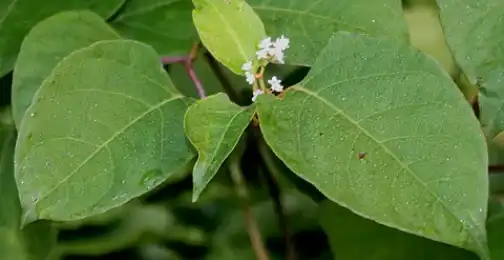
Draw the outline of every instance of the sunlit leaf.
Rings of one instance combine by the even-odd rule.
[[[291,46],[286,53],[286,62],[291,64],[312,65],[316,57],[327,43],[334,32],[343,30],[368,34],[378,36],[384,36],[404,42],[408,40],[408,33],[400,0],[382,0],[378,1],[360,0],[321,0],[307,1],[285,0],[248,0],[248,2],[258,14],[263,21],[269,36],[276,37],[283,35],[291,39]]]
[[[0,39],[2,39],[0,42],[0,77],[8,73],[13,68],[23,39],[32,27],[44,19],[59,12],[78,9],[88,9],[99,14],[102,17],[107,18],[114,14],[117,9],[123,4],[125,0],[90,1],[88,0],[46,0],[42,1],[38,0],[0,0]]]
[[[35,219],[74,220],[101,213],[126,202],[152,189],[168,178],[186,169],[194,155],[184,135],[183,118],[185,111],[192,101],[180,95],[159,63],[158,55],[152,48],[137,42],[125,40],[99,42],[73,53],[58,64],[34,97],[34,102],[28,110],[21,126],[17,143],[15,172],[24,214],[24,221],[29,222]]]
[[[189,0],[128,0],[121,10],[121,12],[110,24],[120,32],[122,36],[128,38],[144,42],[154,47],[159,54],[164,56],[173,55],[187,55],[191,49],[191,46],[195,43],[197,36],[191,17],[191,13],[193,6]]]
[[[23,41],[13,75],[12,99],[14,120],[18,129],[26,110],[32,102],[33,97],[45,78],[49,75],[53,68],[65,57],[74,51],[88,46],[100,40],[111,40],[120,38],[118,34],[112,30],[100,16],[88,11],[70,11],[55,15],[37,24],[29,33]]]
[[[214,57],[236,74],[244,74],[240,67],[246,62],[255,58],[257,49],[257,44],[266,37],[263,24],[260,19],[251,7],[243,0],[235,0],[231,1],[225,0],[193,0],[195,7],[193,14],[193,20],[201,40],[207,49],[211,52]]]
[[[258,97],[257,108],[262,131],[267,142],[279,158],[298,175],[311,183],[330,199],[350,209],[360,215],[388,226],[421,236],[471,250],[486,258],[486,243],[485,222],[488,196],[487,157],[486,145],[477,121],[470,107],[449,76],[430,58],[402,44],[395,41],[342,32],[335,35],[316,61],[307,77],[299,84],[289,88],[281,100],[271,95],[262,95]]]
[[[215,175],[225,160],[234,149],[253,117],[255,111],[255,107],[242,108],[230,101],[226,94],[220,93],[201,100],[194,103],[187,111],[184,122],[186,135],[193,145],[198,151],[198,159],[193,170],[193,201],[197,200],[201,193]]]

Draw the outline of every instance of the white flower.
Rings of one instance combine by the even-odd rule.
[[[259,89],[257,89],[253,91],[253,95],[252,100],[254,103],[256,99],[259,95],[264,94],[264,91]]]
[[[264,39],[258,44],[258,46],[261,50],[262,49],[267,49],[271,47],[273,43],[271,41],[271,37],[268,37]]]
[[[271,89],[276,92],[282,92],[283,90],[283,86],[281,84],[281,80],[280,80],[275,76],[274,76],[267,82],[271,85]]]
[[[265,49],[258,50],[256,53],[258,59],[267,59],[271,49],[269,48],[263,48]]]
[[[252,70],[252,61],[247,61],[249,62],[244,63],[241,68],[243,71],[248,72]]]
[[[246,80],[251,86],[255,81],[255,75],[249,71],[248,70],[245,74],[246,78]]]
[[[284,35],[281,35],[281,37],[277,39],[276,40],[273,44],[273,46],[276,50],[277,49],[284,51],[290,47],[289,45],[290,41],[289,39],[284,37]]]
[[[284,52],[282,50],[274,48],[275,49],[271,49],[269,53],[270,55],[273,59],[273,61],[276,61],[277,63],[284,64]]]

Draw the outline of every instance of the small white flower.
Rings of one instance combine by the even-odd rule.
[[[244,63],[241,68],[243,71],[247,72],[252,70],[252,61],[247,61],[249,62]]]
[[[274,76],[267,82],[271,85],[271,89],[276,92],[282,92],[283,90],[283,86],[281,84],[281,80],[280,80],[275,76]]]
[[[266,48],[264,49],[258,50],[256,53],[258,59],[267,59],[270,52],[270,48]]]
[[[254,103],[256,99],[259,95],[264,94],[264,91],[259,89],[257,89],[253,91],[253,95],[252,100]]]
[[[271,49],[273,50],[269,52],[270,56],[274,57],[273,58],[273,61],[276,61],[277,63],[284,64],[284,52],[282,50],[276,49]]]
[[[264,39],[258,44],[258,46],[261,50],[262,49],[267,49],[271,47],[273,43],[271,41],[271,37],[268,37]]]
[[[251,86],[255,81],[255,75],[249,71],[248,70],[245,74],[246,78],[246,80]]]
[[[284,35],[281,35],[281,37],[277,39],[276,40],[273,44],[273,46],[275,49],[279,49],[283,51],[284,51],[290,47],[289,45],[290,41],[289,39],[284,37]]]

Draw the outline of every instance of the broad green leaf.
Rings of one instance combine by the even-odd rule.
[[[215,58],[235,73],[240,75],[245,73],[240,69],[244,63],[255,58],[257,49],[256,47],[259,42],[266,37],[264,26],[260,19],[251,7],[243,0],[193,0],[195,7],[193,11],[193,20],[202,42]],[[254,62],[254,66],[257,66],[257,62]]]
[[[0,0],[0,39],[2,39],[0,42],[0,77],[6,74],[13,69],[22,41],[31,28],[44,19],[53,15],[59,12],[78,9],[87,9],[96,12],[102,17],[107,18],[114,14],[117,9],[123,4],[125,0],[90,1],[88,0],[47,0],[43,1],[37,0]]]
[[[198,151],[198,158],[193,170],[193,201],[196,201],[202,192],[215,175],[227,157],[228,157],[235,147],[255,114],[255,107],[242,108],[230,101],[226,94],[220,93],[195,102],[187,111],[184,122],[186,136]]]
[[[504,39],[502,33],[504,29],[504,2],[500,0],[477,1],[469,0],[438,0],[441,19],[446,39],[457,61],[472,83],[480,86],[481,90],[479,99],[480,109],[480,120],[488,137],[492,138],[504,129],[504,91],[502,87],[504,76],[504,47],[502,43]]]
[[[154,47],[159,54],[164,56],[177,55],[187,55],[190,51],[197,38],[197,35],[191,17],[192,5],[190,0],[130,0],[126,2],[120,14],[110,23],[123,37],[144,42]]]
[[[22,119],[26,110],[32,102],[33,97],[45,78],[49,75],[53,68],[65,57],[74,51],[88,46],[100,40],[111,40],[120,38],[118,34],[112,30],[100,16],[88,11],[70,11],[57,14],[37,24],[28,34],[25,38],[22,44],[13,75],[12,98],[14,119],[17,127],[19,128]]]
[[[336,34],[319,56],[307,77],[300,83],[289,88],[281,100],[271,95],[261,95],[256,103],[260,124],[265,140],[275,153],[294,172],[315,186],[328,198],[364,217],[400,230],[474,251],[486,258],[486,244],[485,223],[488,196],[487,153],[485,142],[476,119],[470,107],[449,77],[434,60],[396,41],[369,37],[362,35],[342,32]]]
[[[3,259],[30,260],[40,260],[45,259],[51,250],[56,240],[56,235],[54,231],[47,222],[38,222],[29,225],[20,231],[20,226],[21,208],[14,178],[13,162],[15,141],[14,126],[0,124],[0,191],[2,192],[0,202],[0,250]]]
[[[76,220],[101,213],[118,206],[152,189],[168,178],[186,169],[194,156],[193,152],[184,135],[183,124],[184,113],[192,101],[180,95],[160,64],[158,54],[146,45],[130,40],[101,41],[73,53],[58,64],[35,95],[34,102],[28,109],[21,125],[16,150],[15,172],[26,223],[36,218],[65,221]]]
[[[385,36],[403,42],[408,41],[408,32],[400,0],[382,0],[378,1],[360,0],[327,0],[307,1],[285,0],[248,0],[248,2],[258,14],[264,23],[268,34],[273,37],[284,35],[291,40],[290,48],[286,52],[286,63],[311,66],[317,56],[331,37],[337,31],[348,31],[380,36]]]
[[[320,222],[324,229],[329,239],[331,248],[335,259],[342,260],[399,260],[410,259],[414,260],[439,259],[476,260],[479,258],[472,253],[461,249],[413,235],[381,225],[371,220],[358,216],[347,209],[329,201],[326,201],[320,204],[318,211]]]

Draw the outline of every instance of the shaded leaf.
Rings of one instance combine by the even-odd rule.
[[[152,189],[168,178],[186,169],[194,155],[183,133],[183,116],[191,100],[180,95],[159,63],[158,55],[152,48],[137,42],[125,40],[99,42],[73,53],[57,65],[38,91],[23,121],[17,143],[15,171],[26,223],[35,218],[59,220],[75,220],[100,213],[120,205]]]
[[[307,77],[298,85],[290,87],[281,100],[271,95],[262,95],[258,97],[257,109],[262,131],[268,144],[279,158],[298,175],[314,185],[327,197],[362,216],[394,228],[471,250],[486,257],[486,238],[484,222],[486,217],[488,193],[487,156],[485,142],[471,108],[450,78],[432,59],[395,41],[380,39],[349,33],[337,33],[320,55]]]
[[[235,0],[231,1],[225,0],[193,0],[195,7],[193,11],[193,20],[201,40],[208,50],[215,58],[232,71],[237,74],[244,74],[240,67],[246,62],[256,57],[256,47],[259,42],[266,37],[263,24],[260,19],[251,7],[243,0]],[[257,62],[255,61],[253,66],[257,67]]]
[[[198,158],[193,170],[193,201],[197,200],[201,193],[215,175],[225,160],[234,149],[250,122],[255,112],[255,107],[242,108],[230,101],[227,95],[223,93],[220,93],[195,102],[187,111],[184,122],[186,135],[193,145],[198,151]]]
[[[366,260],[394,260],[415,259],[419,260],[432,259],[437,259],[478,260],[477,256],[468,251],[413,235],[381,225],[371,220],[358,216],[347,209],[329,201],[326,201],[320,204],[318,212],[320,221],[325,231],[329,238],[331,247],[334,255],[334,259],[343,260],[347,259],[351,260],[355,259]]]
[[[39,222],[29,225],[20,231],[20,226],[21,208],[14,178],[13,162],[15,141],[14,127],[2,124],[0,124],[0,189],[2,192],[2,196],[0,200],[0,250],[4,259],[28,260],[38,260],[45,259],[51,250],[56,240],[56,233],[47,222]]]
[[[477,1],[467,0],[438,0],[441,19],[447,42],[460,66],[467,75],[472,84],[477,84],[481,89],[479,100],[480,108],[480,120],[488,137],[492,138],[504,129],[504,91],[502,87],[504,76],[504,49],[502,32],[504,31],[504,2],[500,0]]]
[[[23,41],[13,75],[12,98],[14,120],[18,129],[25,112],[31,103],[33,97],[45,78],[49,75],[53,68],[65,57],[74,51],[88,46],[97,41],[119,39],[119,35],[111,29],[101,17],[89,11],[70,11],[57,14],[37,24],[28,34]]]
[[[193,6],[189,0],[129,0],[125,4],[121,12],[111,23],[114,28],[118,30],[123,37],[144,42],[152,46],[159,54],[164,56],[179,55],[187,55],[190,51],[197,38],[197,35],[191,17],[191,13]]]
[[[408,33],[400,0],[383,0],[379,1],[359,0],[348,0],[340,1],[328,0],[306,1],[284,0],[248,0],[248,2],[263,20],[267,33],[273,37],[277,37],[283,34],[291,40],[290,48],[286,53],[286,64],[312,65],[315,59],[335,31],[347,31],[356,32],[379,36],[385,36],[403,42],[408,41]]]
[[[501,197],[499,200],[489,201],[495,205],[490,204],[493,208],[493,212],[489,212],[489,217],[487,222],[488,238],[489,247],[492,259],[504,259],[504,249],[502,246],[502,240],[504,236],[504,202]]]
[[[59,12],[78,9],[88,9],[97,13],[102,17],[107,18],[114,14],[117,9],[123,4],[125,0],[94,1],[84,0],[68,0],[64,1],[58,0],[48,0],[44,1],[34,0],[0,0],[0,39],[3,39],[0,42],[0,77],[8,73],[13,68],[23,39],[32,27],[42,20]]]

